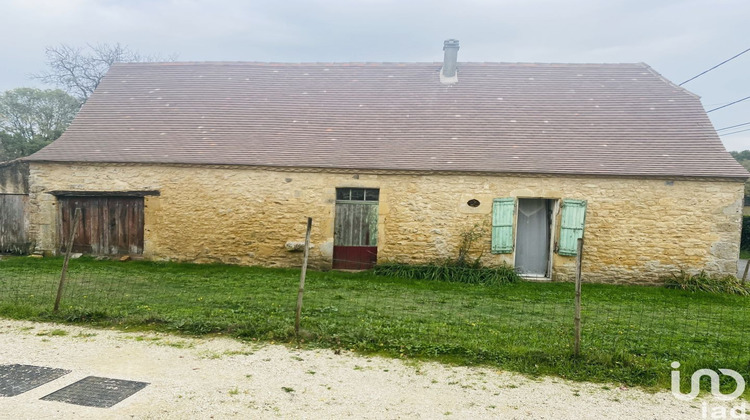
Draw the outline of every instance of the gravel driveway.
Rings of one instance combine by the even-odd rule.
[[[702,419],[701,401],[687,403],[676,400],[668,391],[652,394],[619,386],[571,382],[554,378],[534,379],[488,368],[453,367],[440,364],[360,356],[345,351],[338,356],[331,350],[298,350],[271,344],[254,345],[223,338],[195,339],[152,333],[134,333],[0,319],[0,364],[27,364],[69,369],[72,373],[18,396],[0,398],[0,418],[17,419],[62,418],[90,419],[127,418],[147,419],[302,418],[464,419],[485,418],[518,419]],[[111,408],[93,408],[39,399],[44,396],[89,375],[148,382],[149,386]]]

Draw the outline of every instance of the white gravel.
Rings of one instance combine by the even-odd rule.
[[[701,401],[688,403],[676,400],[669,392],[652,393],[610,385],[571,382],[554,378],[535,379],[489,368],[471,368],[447,366],[442,364],[359,356],[345,351],[338,356],[331,350],[299,350],[275,344],[254,345],[224,338],[194,339],[155,333],[133,333],[49,324],[0,320],[0,364],[27,364],[69,369],[72,373],[19,396],[0,398],[0,419],[117,419],[126,418],[149,419],[299,418],[456,419],[494,418],[505,419],[703,419]],[[145,389],[111,408],[93,408],[39,399],[44,396],[89,375],[149,382]]]

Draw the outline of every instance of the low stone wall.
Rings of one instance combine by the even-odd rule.
[[[620,282],[655,282],[658,277],[681,269],[721,274],[736,273],[739,246],[743,182],[712,180],[681,180],[545,176],[443,175],[343,173],[265,170],[260,168],[148,165],[77,165],[32,163],[30,173],[31,195],[31,233],[41,250],[55,250],[57,217],[56,198],[46,192],[56,190],[122,191],[131,190],[158,190],[161,195],[145,197],[145,256],[149,258],[202,262],[217,262],[288,267],[301,265],[302,253],[286,251],[285,243],[304,241],[306,217],[313,217],[311,264],[318,268],[330,268],[332,258],[336,187],[380,188],[378,244],[378,260],[420,263],[456,255],[461,233],[474,228],[486,232],[471,250],[487,264],[513,263],[514,254],[490,254],[490,230],[492,199],[505,197],[588,200],[585,234],[584,274],[587,281]],[[553,256],[553,280],[571,280],[575,264],[574,257]],[[466,205],[472,198],[481,202],[477,208]]]

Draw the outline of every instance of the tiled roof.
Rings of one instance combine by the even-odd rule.
[[[697,96],[667,81],[644,64],[541,64],[459,63],[458,84],[446,85],[439,83],[440,63],[315,63],[305,64],[259,63],[136,63],[114,65],[63,136],[29,159],[35,161],[118,162],[240,165],[360,169],[651,176],[746,177],[748,173],[725,151]]]

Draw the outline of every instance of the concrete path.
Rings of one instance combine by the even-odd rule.
[[[741,280],[744,273],[745,266],[747,265],[749,260],[745,260],[741,259],[739,260],[738,269],[738,273],[737,277]],[[747,280],[750,280],[750,273],[748,273],[748,277]]]

